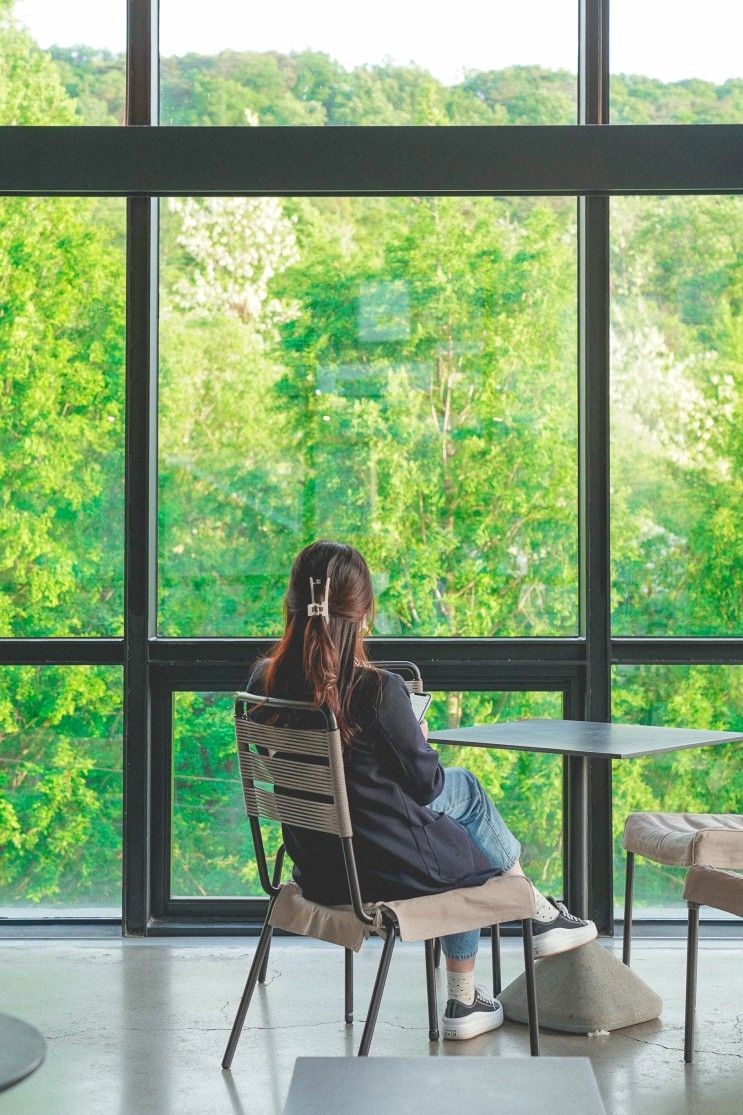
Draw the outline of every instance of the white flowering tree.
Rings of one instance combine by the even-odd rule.
[[[181,223],[176,243],[185,256],[183,272],[173,285],[170,294],[172,305],[182,310],[215,316],[235,317],[250,328],[254,335],[263,338],[273,334],[276,327],[292,310],[271,297],[269,292],[272,279],[299,258],[293,220],[286,216],[279,198],[234,197],[230,198],[172,198],[168,204]]]

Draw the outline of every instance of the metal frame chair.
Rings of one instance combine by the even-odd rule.
[[[374,663],[376,667],[400,674],[410,693],[423,693],[423,682],[420,670],[416,663],[409,660],[381,660]],[[347,1002],[353,1000],[353,955],[351,951],[347,950],[350,954],[346,959],[346,974]],[[265,983],[270,953],[270,941],[267,949],[258,979],[258,983]],[[434,943],[434,967],[438,971],[441,955],[441,942],[437,937]],[[353,1022],[353,1009],[347,1005],[346,1012],[346,1022]]]
[[[241,692],[235,702],[235,723],[240,771],[260,881],[270,900],[267,913],[221,1065],[230,1068],[256,984],[264,981],[272,933],[271,914],[282,888],[280,881],[285,849],[281,844],[270,875],[260,825],[260,817],[333,834],[340,839],[353,914],[367,930],[384,936],[384,942],[358,1055],[368,1055],[394,949],[396,920],[390,911],[381,911],[381,923],[364,909],[353,849],[353,835],[345,784],[340,734],[332,711],[306,703]],[[539,1042],[531,918],[522,919],[531,1055],[539,1055]],[[429,1031],[430,1041],[439,1040],[434,938],[424,941]],[[274,709],[279,720],[282,712],[294,717],[312,714],[323,722],[322,729],[262,723],[250,718],[251,709]],[[345,948],[345,1021],[353,1022],[353,951]]]
[[[410,692],[419,693],[423,692],[423,685],[422,676],[419,667],[411,661],[401,660],[396,661],[377,661],[373,664],[378,667],[401,675]]]
[[[743,875],[704,865],[693,865],[687,874],[683,896],[687,900],[688,917],[685,999],[684,1043],[684,1062],[693,1063],[696,1004],[700,906],[707,905],[718,910],[722,910],[743,918]]]
[[[685,851],[671,858],[657,858],[652,854],[627,848],[627,827],[632,820],[648,815],[639,812],[635,812],[628,815],[622,840],[626,856],[624,907],[624,921],[622,959],[624,964],[629,967],[631,963],[635,855],[639,855],[651,862],[664,864],[680,870],[689,868],[703,862],[717,868],[730,868],[739,869],[743,861],[743,824],[743,814],[700,815],[696,814],[670,813],[660,815],[703,822],[695,829],[690,828],[687,835],[691,846],[691,838],[696,834],[697,838],[720,833],[726,837],[732,836],[738,847],[738,851],[731,855],[731,846],[727,845],[727,855],[718,848],[715,853],[703,851],[703,860],[699,860],[695,844],[689,854]],[[732,825],[727,829],[722,826],[725,821],[738,822],[738,826]]]

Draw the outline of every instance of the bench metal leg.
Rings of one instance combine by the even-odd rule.
[[[348,1024],[353,1022],[353,951],[349,949],[344,949],[345,961],[344,965],[345,979],[345,1022]]]
[[[434,966],[437,971],[440,967],[442,949],[440,937],[435,939],[434,956]]]
[[[522,920],[525,969],[525,976],[527,999],[527,1007],[531,1056],[539,1056],[539,1034],[534,965],[533,936],[531,919]]]
[[[388,926],[377,974],[359,1049],[358,1056],[367,1056],[373,1035],[395,943],[395,930],[393,924]]]
[[[492,967],[493,991],[493,996],[497,997],[500,993],[502,989],[501,963],[500,952],[500,925],[493,925],[491,928],[491,945]]]
[[[685,1024],[684,1059],[687,1064],[693,1062],[694,1043],[698,947],[699,923],[699,907],[696,903],[688,902],[688,927],[686,981]]]
[[[634,868],[634,853],[627,851],[626,866],[624,917],[623,954],[623,962],[626,966],[630,966],[633,896]]]
[[[270,944],[272,927],[269,923],[273,902],[272,901],[261,933],[255,955],[248,976],[222,1062],[222,1069],[230,1068],[244,1023],[244,1020]]]
[[[425,951],[429,1033],[429,1040],[433,1042],[439,1042],[437,995],[435,972],[435,949],[434,940],[428,940],[424,942]]]

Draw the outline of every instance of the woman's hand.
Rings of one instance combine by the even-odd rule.
[[[424,737],[424,739],[428,740],[429,731],[428,726],[427,719],[420,720],[420,727]]]

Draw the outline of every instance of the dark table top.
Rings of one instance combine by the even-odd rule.
[[[743,741],[743,733],[624,724],[544,719],[526,719],[518,721],[448,729],[431,733],[429,739],[433,743],[550,753],[567,755],[598,756],[615,759],[629,758],[696,747]]]
[[[19,1082],[39,1067],[45,1056],[45,1043],[41,1034],[32,1026],[12,1016],[0,1014],[0,1092]]]
[[[583,1115],[604,1115],[605,1110],[589,1060],[584,1057],[424,1057],[372,1057],[299,1057],[296,1061],[284,1115],[345,1115],[354,1109],[371,1112],[404,1112],[408,1115],[426,1115],[447,1110],[458,1111],[506,1112],[510,1115],[530,1115],[543,1109],[557,1113],[574,1112]]]

